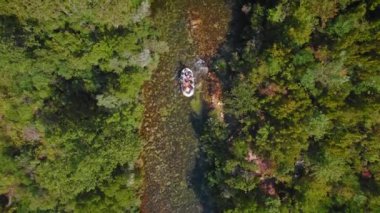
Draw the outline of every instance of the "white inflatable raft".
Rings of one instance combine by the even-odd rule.
[[[193,96],[195,88],[195,79],[192,70],[189,69],[189,68],[185,68],[181,71],[180,80],[180,87],[182,92],[184,96],[189,97]]]

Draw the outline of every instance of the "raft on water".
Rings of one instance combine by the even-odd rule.
[[[184,96],[189,97],[193,96],[195,88],[195,79],[192,70],[191,70],[188,68],[184,68],[181,72],[180,79],[179,77],[180,84],[180,88]]]

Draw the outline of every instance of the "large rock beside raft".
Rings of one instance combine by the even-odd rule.
[[[194,64],[194,70],[193,68],[194,74],[196,79],[199,79],[207,75],[207,74],[209,70],[207,65],[205,61],[201,59],[197,59],[195,63]]]

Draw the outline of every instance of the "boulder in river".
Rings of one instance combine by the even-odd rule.
[[[206,76],[207,72],[208,74],[209,69],[205,61],[201,59],[197,59],[194,64],[194,74],[196,79],[198,79],[202,77]]]

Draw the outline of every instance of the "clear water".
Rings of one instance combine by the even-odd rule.
[[[195,114],[192,110],[190,102],[192,98],[186,98],[179,93],[176,81],[174,77],[181,67],[192,65],[197,57],[209,59],[215,54],[226,36],[231,14],[228,5],[221,0],[157,0],[153,2],[153,13],[152,17],[155,27],[161,32],[161,40],[168,42],[170,50],[161,56],[159,64],[150,81],[146,82],[143,89],[145,112],[141,134],[145,142],[143,154],[144,168],[144,183],[141,208],[142,212],[201,212],[207,210],[206,200],[203,199],[197,184],[192,181],[192,177],[203,175],[193,173],[200,172],[194,168],[199,157],[199,143],[196,133],[197,124],[192,122]],[[196,27],[192,28],[191,23],[195,23]]]

